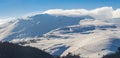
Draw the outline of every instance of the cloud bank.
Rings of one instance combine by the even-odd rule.
[[[10,18],[0,18],[0,25],[4,24],[12,20],[15,20],[17,18],[8,17]]]
[[[108,25],[108,26],[112,25],[116,25],[116,23],[112,22],[108,20],[109,21],[104,20],[100,20],[88,19],[83,19],[85,20],[81,20],[79,24],[82,26],[87,26],[91,25],[98,26],[103,26]]]
[[[100,7],[102,8],[91,9],[93,10],[81,9],[51,9],[43,12],[43,14],[49,14],[54,15],[58,15],[71,16],[79,16],[88,15],[94,17],[96,19],[109,19],[116,18],[120,18],[120,9],[116,9],[115,11],[112,7]]]

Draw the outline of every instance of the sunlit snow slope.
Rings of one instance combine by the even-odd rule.
[[[14,20],[11,21],[7,23],[0,25],[0,40],[4,40],[9,41],[14,39],[18,39],[29,38],[40,37],[44,34],[54,29],[59,28],[65,26],[73,25],[78,24],[79,24],[79,21],[85,18],[93,18],[89,16],[78,16],[80,17],[76,16],[78,17],[63,16],[56,16],[45,14],[37,14],[39,15],[35,15],[27,18],[21,18]]]
[[[119,33],[120,35],[120,28],[118,24],[107,21],[101,20],[87,19],[80,21],[80,25],[76,25],[64,27],[59,28],[51,31],[46,34],[43,35],[45,36],[41,38],[46,38],[43,40],[37,41],[33,43],[27,44],[25,45],[28,45],[39,48],[40,49],[42,49],[54,55],[59,55],[63,56],[68,54],[69,53],[76,54],[86,58],[88,57],[91,58],[100,58],[104,55],[115,52],[117,49],[117,47],[120,47],[120,38]]]
[[[94,10],[78,9],[67,10],[61,9],[49,10],[44,12],[41,14],[35,15],[25,18],[20,18],[16,20],[13,20],[7,23],[3,24],[0,25],[0,40],[3,40],[12,42],[20,44],[26,46],[32,46],[46,51],[53,55],[64,56],[68,54],[69,53],[76,54],[86,58],[100,58],[104,55],[115,52],[120,45],[120,22],[120,18],[119,14],[120,10],[118,9],[115,10],[110,7],[101,7],[103,8],[92,9]]]

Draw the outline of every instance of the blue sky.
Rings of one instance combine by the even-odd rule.
[[[78,9],[83,8],[88,9],[92,9],[105,6],[111,6],[115,9],[119,8],[120,6],[120,0],[0,0],[0,17],[19,17],[26,14],[34,12],[42,11],[50,9]]]

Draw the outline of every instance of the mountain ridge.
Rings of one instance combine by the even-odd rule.
[[[10,23],[9,21],[9,24],[5,26],[5,28],[0,28],[5,30],[0,32],[6,33],[6,32],[9,34],[7,36],[3,38],[1,36],[1,41],[2,39],[8,41],[9,41],[13,39],[20,39],[30,37],[34,38],[35,37],[40,37],[44,34],[52,30],[60,27],[72,25],[79,24],[79,21],[85,18],[93,18],[89,16],[82,16],[76,17],[62,16],[57,16],[46,14],[38,14],[40,15],[36,15],[29,17],[26,19],[22,18],[24,19],[21,18],[13,21]],[[14,25],[8,28],[7,28],[9,25],[13,25],[12,24]],[[8,29],[10,31],[7,31]],[[14,28],[11,28],[12,27]]]

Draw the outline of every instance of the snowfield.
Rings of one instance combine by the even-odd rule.
[[[108,23],[108,22],[99,20],[102,24],[99,23],[95,24],[97,23],[92,24],[90,23],[94,21],[94,20],[89,21],[90,24],[83,22],[82,24],[82,21],[80,25],[76,25],[70,26],[59,28],[47,33],[48,34],[44,34],[44,37],[42,37],[46,39],[38,41],[35,43],[26,44],[26,46],[31,46],[36,47],[40,49],[45,50],[47,52],[48,52],[53,55],[59,55],[64,56],[68,54],[69,53],[76,54],[86,58],[88,57],[91,58],[100,58],[104,55],[111,53],[113,53],[118,49],[116,48],[120,47],[120,35],[119,37],[120,31],[120,27],[116,24],[112,23]]]
[[[0,25],[0,34],[1,32],[0,37],[1,35],[0,40],[10,41],[14,39],[19,39],[26,38],[30,37],[28,38],[40,37],[44,34],[54,29],[59,28],[65,26],[73,25],[78,24],[80,20],[87,18],[93,18],[89,16],[70,17],[68,16],[55,16],[47,14],[38,14],[40,15],[36,15],[26,18],[28,19],[21,18],[14,20],[11,21],[4,24]]]
[[[46,11],[41,14],[39,14],[27,17],[28,18],[20,18],[16,20],[13,20],[9,22],[2,24],[0,24],[0,41],[7,41],[20,44],[26,46],[30,46],[38,48],[43,50],[55,56],[64,56],[70,53],[74,54],[79,55],[85,58],[100,58],[104,55],[112,53],[114,53],[120,45],[120,22],[120,16],[118,15],[120,11],[119,9],[113,10],[112,7],[101,7],[103,8],[92,9],[94,10],[78,9],[66,10],[58,9],[50,10]]]

